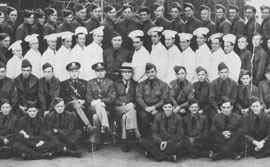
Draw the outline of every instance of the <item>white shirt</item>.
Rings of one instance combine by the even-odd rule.
[[[51,49],[51,48],[48,47],[47,49],[43,54],[41,60],[41,65],[42,67],[45,63],[49,63],[54,67],[55,67],[55,63],[56,51]]]
[[[67,69],[66,71],[66,66],[69,62],[71,55],[71,51],[70,47],[69,49],[62,45],[56,53],[55,60],[55,62],[54,73],[57,78],[59,78],[60,81],[63,81],[69,78],[69,75]]]
[[[71,51],[71,56],[69,62],[79,62],[81,66],[80,71],[80,78],[83,78],[84,74],[84,58],[90,53],[87,53],[87,50],[85,46],[82,47],[77,44],[76,44],[72,50]]]
[[[22,63],[23,57],[20,58],[17,56],[12,55],[14,56],[7,62],[6,70],[7,72],[6,71],[6,76],[12,79],[16,78],[17,76],[21,74]]]
[[[167,68],[168,62],[167,51],[164,45],[160,42],[158,44],[154,45],[152,45],[152,50],[150,55],[151,59],[151,63],[153,63],[157,68],[157,77],[162,80],[165,81],[167,73],[168,67]]]
[[[229,52],[231,53],[226,54],[226,61],[224,63],[228,66],[229,70],[229,77],[237,82],[238,82],[239,77],[241,68],[241,63],[242,65],[240,57],[233,51]]]
[[[182,52],[183,58],[183,65],[186,69],[187,73],[187,77],[186,77],[188,81],[192,82],[192,83],[196,81],[196,75],[195,71],[196,67],[196,62],[197,56],[195,52],[189,47]]]
[[[139,50],[135,50],[132,59],[132,66],[134,70],[134,72],[133,79],[138,82],[140,82],[146,79],[147,77],[145,73],[145,69],[146,63],[150,62],[150,55],[148,51],[146,50],[144,46],[142,46]]]
[[[226,57],[225,53],[221,47],[219,49],[213,52],[212,53],[212,58],[210,72],[208,76],[209,80],[212,81],[217,78],[219,77],[218,72],[218,64],[222,62],[226,63],[224,62],[226,61]]]
[[[37,78],[41,78],[42,74],[41,76],[42,73],[41,68],[41,55],[39,51],[36,51],[30,48],[30,50],[25,54],[24,59],[26,59],[31,63],[32,67],[32,74],[36,76]]]
[[[211,66],[212,54],[212,53],[206,43],[205,43],[200,46],[199,47],[196,51],[197,58],[196,67],[196,69],[199,65],[200,66],[204,68],[205,68],[208,73],[209,74]]]
[[[95,72],[92,68],[92,65],[97,63],[100,62],[104,62],[103,57],[103,50],[100,45],[94,41],[86,47],[87,52],[86,50],[87,55],[84,55],[84,71],[83,69],[84,73],[83,78],[84,79],[88,81],[88,80],[96,78],[96,76]]]
[[[168,68],[165,82],[169,84],[172,80],[176,79],[174,68],[174,66],[178,65],[182,65],[183,63],[183,56],[182,54],[176,45],[174,45],[168,49],[167,52],[168,60],[168,64],[167,66]]]

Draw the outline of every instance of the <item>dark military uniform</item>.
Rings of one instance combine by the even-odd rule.
[[[39,50],[41,54],[45,51],[46,48],[45,47],[46,45],[45,44],[43,32],[44,30],[44,26],[39,24],[37,21],[32,27],[32,34],[38,34],[39,36],[38,35],[39,46]]]
[[[16,28],[15,23],[12,22],[8,20],[2,25],[2,29],[3,33],[5,33],[9,35],[11,40],[10,41],[11,43],[15,42],[15,40]]]
[[[230,33],[236,35],[238,37],[242,36],[243,34],[244,36],[245,31],[244,33],[245,28],[245,24],[244,20],[239,17],[236,18],[232,21],[231,26]]]
[[[159,20],[154,20],[154,22],[152,22],[156,25],[155,26],[159,27],[163,27],[165,31],[167,29],[171,30],[172,29],[172,25],[170,21],[163,17],[161,18],[157,19]]]
[[[250,104],[250,99],[252,96],[259,97],[260,97],[260,92],[258,88],[254,85],[248,85],[246,86],[242,84],[241,84],[237,86],[237,97],[235,107],[236,111],[241,115],[241,109],[245,109],[249,108]]]
[[[236,155],[240,150],[241,149],[240,144],[242,141],[244,133],[244,131],[241,127],[242,123],[242,118],[239,114],[232,113],[228,116],[226,116],[222,113],[219,113],[214,116],[209,135],[211,144],[210,146],[211,150],[215,152],[215,153],[219,153],[221,157],[232,157]],[[226,131],[230,131],[231,135],[230,139],[225,139],[225,138],[222,133],[222,132]]]
[[[174,79],[176,80],[171,81],[169,86],[170,88],[170,97],[172,100],[174,104],[174,106],[180,106],[182,110],[183,109],[187,110],[188,106],[188,100],[192,98],[194,98],[194,89],[192,83],[185,79],[184,81],[179,81],[178,79]],[[185,116],[187,114],[185,113],[186,114],[181,114],[181,116]]]
[[[46,116],[47,127],[48,131],[55,137],[53,141],[56,145],[56,152],[59,153],[63,150],[64,147],[68,148],[66,149],[77,150],[78,148],[78,143],[81,136],[81,131],[77,129],[76,128],[76,115],[73,113],[66,111],[62,112],[64,113],[59,114],[55,111],[50,113],[49,113],[47,117]],[[54,132],[54,129],[56,129],[57,133]]]
[[[90,19],[85,22],[85,26],[88,32],[90,32],[95,29],[99,27],[100,26],[100,22],[97,18],[93,17],[90,18]],[[91,43],[92,43],[93,39],[92,35],[89,35],[88,33],[86,41],[86,46]]]
[[[43,32],[44,38],[47,34],[48,35],[55,33],[56,33],[56,27],[55,23],[54,23],[51,21],[46,21],[48,22],[44,25]]]
[[[258,87],[260,91],[260,96],[262,99],[262,101],[267,109],[270,108],[270,81],[266,80],[264,80],[260,82],[258,86]]]
[[[66,31],[70,31],[71,33],[71,24],[68,24],[65,20],[64,22],[57,26],[56,31],[56,33],[65,32]]]
[[[85,25],[84,21],[77,17],[72,21],[71,26],[71,32],[75,32],[76,28],[81,27],[79,26],[85,27]]]
[[[252,39],[254,35],[254,34],[262,32],[261,31],[261,27],[259,23],[255,20],[255,18],[249,20],[248,21],[245,26],[244,33],[245,31],[244,35],[247,36],[249,45],[248,44],[248,48],[251,52],[253,48],[252,43]]]
[[[197,114],[193,116],[190,114],[183,119],[184,125],[184,145],[186,149],[186,150],[191,157],[196,158],[204,155],[204,153],[208,147],[208,140],[207,142],[208,136],[208,122],[207,118],[203,115],[199,114]],[[194,144],[190,143],[189,138],[194,138]]]
[[[208,20],[206,21],[202,21],[202,27],[205,27],[209,29],[208,37],[209,36],[210,36],[215,33],[216,33],[216,25],[212,20]]]
[[[193,84],[195,92],[194,93],[194,98],[199,101],[199,105],[201,110],[203,111],[203,115],[205,115],[208,119],[210,116],[210,109],[211,109],[209,101],[210,87],[210,83],[206,82],[208,81],[204,81],[202,82],[198,81]]]
[[[101,126],[109,128],[109,122],[110,113],[112,109],[112,106],[115,100],[116,94],[116,93],[113,81],[107,78],[97,79],[99,78],[95,78],[87,82],[86,99],[88,106],[91,106],[90,109],[92,113],[93,117],[93,125],[97,127],[98,130],[90,137],[90,141],[93,143],[99,143],[100,141],[100,132]],[[92,101],[96,100],[100,99],[101,102],[105,103],[106,107],[95,106],[91,105]],[[103,117],[100,117],[101,114]]]
[[[30,101],[34,102],[36,105],[38,102],[38,87],[39,89],[38,82],[38,78],[36,77],[32,74],[27,79],[23,78],[22,74],[21,74],[15,78],[15,81],[18,92],[18,106],[22,106],[26,107],[27,106],[27,102]],[[21,116],[24,114],[23,111],[17,111],[16,115]]]
[[[161,113],[156,116],[152,126],[152,136],[148,138],[144,139],[142,139],[140,143],[145,150],[151,153],[152,156],[158,161],[166,160],[167,157],[174,154],[179,154],[182,150],[183,145],[181,141],[184,135],[184,132],[183,121],[180,116],[174,113],[169,117],[166,116],[165,113]],[[162,141],[166,141],[167,145],[164,151],[160,151],[160,144]]]
[[[9,78],[5,77],[1,80],[0,81],[0,98],[4,98],[9,100],[11,105],[11,107],[13,107],[14,108],[18,101],[18,94],[15,82],[13,82],[15,81]]]
[[[25,22],[24,22],[17,28],[15,38],[16,42],[18,40],[22,40],[22,44],[20,45],[22,45],[23,55],[25,55],[25,54],[29,49],[29,44],[25,41],[24,40],[26,36],[32,34],[31,31],[32,31],[31,26],[31,25]]]
[[[104,62],[106,65],[106,71],[107,69],[106,77],[112,80],[117,80],[121,78],[117,71],[121,66],[123,62],[131,62],[132,58],[132,54],[129,50],[125,48],[115,49],[112,47],[109,48],[103,51],[103,54]]]
[[[142,27],[142,25],[138,22],[132,19],[131,20],[127,20],[123,19],[125,20],[121,20],[115,24],[115,31],[116,31],[120,34],[121,34],[123,41],[122,47],[126,48],[130,50],[134,49],[133,48],[132,43],[132,41],[128,36],[129,33],[135,30],[141,29]]]
[[[52,152],[55,148],[55,144],[49,140],[51,139],[50,135],[46,132],[46,123],[45,119],[38,115],[34,118],[30,118],[28,115],[24,115],[24,116],[20,118],[18,124],[17,128],[17,132],[18,134],[22,130],[24,130],[29,136],[29,138],[25,138],[23,137],[15,143],[13,145],[13,149],[15,153],[20,155],[24,153],[26,157],[32,159],[40,159],[45,158],[44,155],[45,153]],[[43,145],[39,147],[36,147],[36,144],[41,141],[45,141]]]
[[[216,78],[218,79],[213,80],[211,84],[210,83],[210,88],[209,101],[212,108],[210,112],[211,112],[210,115],[212,118],[216,113],[220,106],[222,102],[222,97],[225,96],[229,98],[231,102],[232,105],[234,105],[236,100],[237,94],[237,83],[233,80],[231,78],[227,78],[224,82],[221,78]]]
[[[252,64],[253,62],[253,83],[256,85],[258,85],[261,80],[263,79],[264,71],[268,55],[267,54],[265,50],[260,46],[254,49],[254,56]]]
[[[239,55],[242,63],[241,68],[242,69],[244,69],[248,71],[252,71],[251,70],[252,63],[251,65],[252,53],[247,49],[242,49],[244,50],[240,50],[240,54]]]
[[[193,34],[193,31],[202,26],[202,22],[198,19],[193,16],[189,18],[188,18],[186,22],[185,31],[187,33]]]
[[[179,33],[185,32],[185,24],[183,20],[179,17],[177,18],[174,20],[173,19],[171,23],[172,25],[172,30],[173,30]]]
[[[38,97],[40,104],[41,112],[48,111],[52,111],[53,109],[53,102],[55,98],[60,96],[60,84],[61,86],[59,79],[55,77],[53,77],[50,81],[46,81],[44,77],[43,77],[39,79],[39,88]]]
[[[107,49],[107,48],[111,47],[111,40],[112,36],[115,31],[115,22],[111,19],[106,17],[105,20],[100,23],[101,26],[105,26],[103,30],[104,34],[104,37],[102,43],[102,47],[103,49]]]
[[[151,38],[148,34],[147,32],[149,32],[147,31],[153,27],[155,27],[155,24],[149,19],[142,23],[142,31],[144,32],[144,36],[143,39],[144,43],[143,44],[146,49],[150,52],[151,52],[152,46],[152,42]]]
[[[224,34],[225,35],[229,33],[230,33],[231,28],[231,24],[227,18],[223,17],[225,18],[221,18],[223,19],[217,21],[216,24],[216,30],[217,34],[219,32]]]
[[[8,60],[13,56],[9,54],[11,53],[7,50],[8,49],[3,47],[3,46],[0,46],[0,62],[4,63],[6,65]]]
[[[150,124],[153,121],[154,117],[152,114],[146,112],[144,108],[153,106],[157,109],[155,110],[161,111],[162,109],[161,108],[165,99],[169,98],[169,88],[167,84],[161,80],[157,78],[153,79],[154,80],[147,79],[139,83],[136,89],[136,100],[140,110],[138,113],[139,119],[139,128],[141,132],[143,137],[149,136]]]
[[[258,115],[256,115],[252,112],[251,112],[246,116],[243,117],[243,128],[246,132],[245,139],[246,137],[246,142],[242,142],[243,150],[246,150],[248,155],[252,155],[256,157],[257,158],[262,158],[270,155],[270,118],[268,114],[264,113],[264,111],[260,111],[262,112]],[[255,145],[251,143],[255,140],[258,141],[265,140],[265,143],[263,148],[259,151],[255,151]]]
[[[268,19],[264,19],[262,22],[261,27],[261,32],[260,33],[263,37],[263,39],[266,39],[270,37],[270,18],[266,18]]]

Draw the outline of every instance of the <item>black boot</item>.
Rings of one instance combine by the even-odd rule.
[[[71,149],[66,149],[64,152],[65,155],[73,157],[77,157],[77,158],[81,157],[81,152],[77,151],[69,150]]]
[[[124,139],[122,147],[122,152],[128,152],[129,150],[129,145],[126,139],[125,141]]]

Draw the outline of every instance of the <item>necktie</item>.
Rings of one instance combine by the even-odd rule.
[[[201,93],[202,85],[203,87],[203,82],[199,82],[198,91],[200,93]]]
[[[259,129],[260,125],[260,120],[259,116],[256,116],[255,121],[255,128],[256,130]]]
[[[224,129],[227,130],[227,128],[229,121],[229,116],[225,116],[224,120],[225,124]]]
[[[59,114],[59,126],[61,126],[63,118],[63,115],[61,114]]]
[[[152,91],[154,86],[154,81],[152,80],[150,80],[150,85]]]
[[[7,116],[4,116],[3,119],[2,126],[3,128],[5,124],[7,119]]]
[[[192,129],[194,129],[196,124],[196,118],[193,116],[192,115],[191,121],[191,125]]]
[[[30,123],[29,124],[31,129],[34,125],[34,122],[33,118],[30,118]]]
[[[101,81],[102,83],[101,79],[98,79],[98,85],[101,86]]]
[[[117,55],[119,50],[117,49],[115,49],[113,53],[113,58],[116,59]]]
[[[28,88],[27,79],[25,77],[23,80],[23,86],[26,91]]]
[[[77,89],[77,83],[78,85],[77,80],[75,80],[73,84],[74,84],[74,89]]]
[[[220,91],[221,95],[225,95],[226,82],[224,81],[222,81],[220,87]]]
[[[46,85],[47,91],[50,92],[50,84],[48,80],[46,83]]]
[[[169,118],[170,117],[166,117],[165,120],[165,130],[168,131]]]

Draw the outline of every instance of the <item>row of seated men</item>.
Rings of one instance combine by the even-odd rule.
[[[79,78],[80,63],[76,62],[69,63],[66,67],[70,75],[70,79],[61,82],[53,76],[53,67],[47,62],[43,67],[44,77],[39,80],[31,73],[31,64],[28,60],[24,60],[21,68],[22,72],[14,81],[5,76],[6,70],[5,65],[1,63],[1,99],[8,101],[8,109],[14,117],[19,119],[19,123],[14,123],[12,132],[6,130],[8,117],[2,111],[3,143],[4,147],[3,151],[9,149],[6,145],[11,144],[13,149],[24,158],[36,159],[53,157],[53,153],[80,156],[75,146],[69,146],[71,140],[67,134],[61,134],[62,129],[73,129],[76,125],[81,129],[85,128],[89,134],[89,150],[95,151],[101,147],[101,138],[110,138],[112,134],[110,123],[111,116],[120,119],[122,128],[121,135],[124,153],[129,150],[129,134],[133,132],[146,151],[146,155],[154,156],[158,160],[169,160],[176,161],[176,151],[190,151],[184,142],[181,121],[190,118],[196,132],[184,132],[188,137],[186,141],[193,146],[196,138],[209,130],[215,135],[211,143],[209,147],[205,144],[199,145],[207,151],[191,148],[190,157],[208,156],[215,160],[229,156],[235,159],[239,159],[243,156],[241,148],[237,149],[241,138],[246,137],[247,141],[252,143],[251,147],[257,158],[268,156],[267,142],[269,133],[268,109],[261,100],[259,90],[250,84],[251,76],[249,72],[243,72],[241,83],[238,88],[236,82],[228,77],[229,68],[223,62],[218,65],[219,77],[211,83],[207,82],[207,71],[199,66],[197,72],[199,81],[193,85],[186,79],[186,69],[182,66],[174,66],[176,79],[170,82],[170,87],[163,81],[157,78],[157,67],[149,62],[145,67],[147,79],[139,83],[132,80],[133,67],[125,63],[119,70],[122,78],[115,82],[105,77],[107,67],[102,62],[94,64],[92,68],[96,74],[96,78],[86,81]],[[43,122],[29,118],[35,117],[48,120],[51,115],[56,122],[51,125],[46,124],[51,133],[42,135],[41,131],[46,125],[35,126],[32,124]],[[61,122],[64,108],[74,113],[69,116],[78,117],[79,123],[68,123]],[[242,118],[250,115],[256,120],[256,126],[248,120],[247,127],[242,130]],[[178,149],[177,143],[183,145],[183,149],[169,150],[171,141]],[[200,119],[191,119],[191,115],[204,118],[194,125],[194,120]],[[154,145],[148,140],[151,133],[154,140]],[[235,96],[244,92],[243,100]],[[270,68],[264,73],[269,79]],[[14,129],[18,124],[17,133],[13,134]],[[166,128],[166,121],[168,127],[176,123],[175,127]],[[11,138],[6,137],[8,133],[12,133]],[[52,133],[56,136],[59,132],[60,136],[52,137]],[[76,135],[71,135],[72,137],[79,136],[79,131]],[[252,115],[257,112],[258,117]],[[193,104],[191,101],[195,101],[195,108]],[[44,145],[45,141],[51,142]],[[58,96],[64,98],[59,100]],[[35,157],[37,151],[39,155]]]

